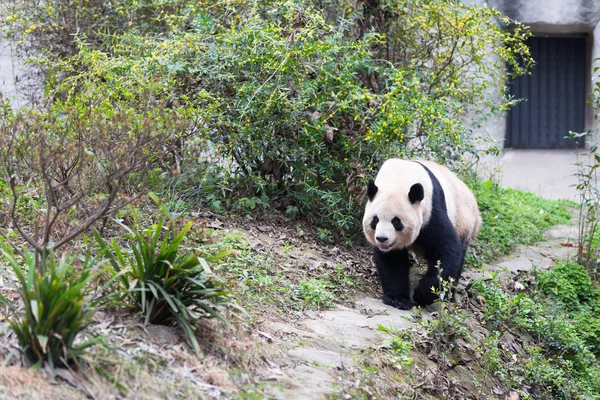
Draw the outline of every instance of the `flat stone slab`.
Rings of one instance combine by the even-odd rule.
[[[578,229],[577,225],[556,225],[549,230],[543,233],[543,237],[550,239],[562,239],[566,241],[568,240],[572,241],[576,241],[578,236]]]
[[[268,329],[279,334],[292,335],[299,339],[296,346],[285,354],[292,364],[282,370],[283,375],[278,381],[281,390],[273,388],[269,394],[277,399],[320,399],[332,394],[335,387],[337,370],[353,362],[352,355],[355,351],[381,344],[386,335],[377,328],[379,324],[391,329],[402,330],[410,327],[414,324],[408,320],[413,313],[385,305],[380,299],[366,297],[356,301],[356,308],[351,308],[339,305],[335,309],[321,312],[307,313],[312,318],[301,321],[301,327],[295,327],[284,322],[269,324]]]
[[[305,364],[301,364],[284,372],[287,375],[279,380],[279,390],[276,388],[271,388],[269,398],[273,398],[279,400],[288,400],[323,399],[332,394],[334,387],[335,381],[333,376],[329,369]]]
[[[494,278],[486,268],[481,269],[483,270],[473,270],[465,271],[462,275],[460,282],[459,280],[459,284],[464,281],[463,280],[463,279],[475,281],[478,280],[490,280]]]
[[[287,354],[299,361],[305,362],[327,368],[340,368],[346,359],[350,362],[352,362],[351,358],[341,352],[337,352],[329,350],[322,350],[309,347],[299,347],[289,351]]]
[[[329,340],[337,342],[343,347],[355,349],[363,348],[383,339],[382,332],[378,330],[378,325],[400,330],[410,327],[414,324],[407,319],[412,315],[411,311],[399,310],[393,307],[384,305],[382,301],[374,298],[366,298],[357,301],[357,309],[339,306],[334,310],[325,311],[317,318],[304,321],[303,324],[320,336]]]

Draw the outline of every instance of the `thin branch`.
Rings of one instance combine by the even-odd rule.
[[[101,218],[107,213],[111,206],[116,196],[117,191],[116,189],[111,192],[103,208],[96,213],[87,219],[82,225],[65,235],[65,237],[54,245],[54,250],[59,248],[79,235],[91,227],[97,220]]]
[[[9,178],[10,187],[12,194],[12,198],[11,213],[10,213],[13,224],[18,231],[21,236],[38,252],[42,251],[41,247],[37,244],[35,240],[25,232],[24,232],[19,223],[16,214],[16,205],[18,200],[18,196],[17,191],[15,185],[15,180],[14,175]]]

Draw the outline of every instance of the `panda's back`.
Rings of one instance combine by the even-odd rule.
[[[478,206],[475,197],[469,188],[452,172],[446,167],[431,161],[420,160],[419,163],[429,168],[436,177],[440,183],[444,192],[449,219],[453,224],[460,238],[463,240],[471,241],[477,236],[481,222]]]

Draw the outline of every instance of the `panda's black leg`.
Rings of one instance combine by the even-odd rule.
[[[453,288],[457,283],[462,271],[465,253],[464,248],[456,236],[456,240],[450,239],[442,246],[438,246],[428,250],[426,256],[428,264],[428,269],[415,290],[413,297],[415,303],[422,307],[432,304],[438,297],[438,293],[442,290],[447,291],[446,299],[450,298]],[[447,283],[447,286],[440,285],[440,278]]]
[[[388,252],[383,252],[374,246],[374,256],[375,262],[383,288],[383,303],[405,310],[411,309],[413,305],[410,294],[410,287],[409,272],[410,264],[408,250],[395,250]]]
[[[425,307],[433,303],[438,297],[437,292],[439,291],[440,283],[438,275],[438,270],[435,266],[437,263],[436,261],[433,268],[430,266],[425,274],[421,279],[418,285],[415,289],[413,296],[413,300],[418,306]]]

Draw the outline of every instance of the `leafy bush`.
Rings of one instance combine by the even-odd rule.
[[[75,268],[75,259],[64,255],[57,261],[53,254],[49,254],[40,271],[36,267],[35,254],[24,250],[22,261],[14,254],[9,246],[3,242],[2,251],[17,279],[14,283],[9,274],[5,274],[12,282],[24,305],[24,316],[21,316],[20,310],[0,293],[0,301],[7,305],[13,315],[13,319],[9,321],[28,362],[37,365],[44,365],[46,362],[53,371],[55,367],[67,367],[79,358],[84,350],[97,342],[94,338],[79,344],[74,344],[77,338],[91,322],[93,315],[93,306],[85,287],[95,275],[94,259],[87,257],[79,268]],[[21,270],[24,263],[25,271]]]
[[[545,294],[550,295],[565,308],[570,311],[578,310],[585,306],[590,307],[595,306],[596,299],[600,299],[600,293],[595,289],[592,281],[585,267],[579,264],[571,262],[566,262],[562,263],[557,263],[552,270],[539,273],[539,280],[540,288]]]
[[[10,219],[14,228],[29,246],[36,250],[38,265],[51,250],[56,252],[102,219],[136,199],[140,193],[144,193],[148,174],[156,169],[165,155],[161,148],[169,134],[177,128],[178,119],[171,113],[154,110],[161,105],[146,93],[138,93],[135,110],[124,104],[108,104],[100,93],[93,104],[55,102],[50,106],[35,110],[27,109],[12,110],[6,104],[0,108],[0,176],[7,186],[3,191],[6,205],[3,217]],[[165,118],[166,114],[173,119]]]
[[[588,270],[582,265],[571,262],[556,263],[552,270],[539,273],[540,289],[563,309],[569,319],[574,325],[579,335],[596,355],[600,357],[600,320],[597,316],[600,311],[600,291],[596,288]]]
[[[532,62],[525,41],[529,34],[524,27],[488,8],[466,5],[456,0],[361,2],[351,6],[346,1],[331,1],[326,8],[320,1],[296,0],[213,2],[182,1],[152,4],[125,2],[73,4],[72,0],[58,0],[54,7],[39,7],[34,1],[24,0],[8,5],[8,29],[35,48],[52,52],[37,61],[47,73],[48,91],[56,98],[88,104],[101,94],[116,103],[135,104],[136,93],[148,89],[194,123],[194,127],[180,138],[180,169],[184,186],[213,207],[237,204],[230,198],[275,198],[279,201],[267,203],[284,211],[296,209],[324,226],[334,225],[342,234],[357,234],[364,183],[386,158],[423,156],[459,166],[467,154],[477,153],[469,126],[464,123],[466,114],[487,118],[491,112],[501,112],[513,102],[504,97],[498,102],[489,87],[503,88],[508,76],[503,65],[510,64],[515,73],[524,73]],[[60,34],[64,41],[67,33],[77,36],[62,53],[48,38]],[[225,202],[210,193],[210,189],[227,187]],[[72,55],[57,60],[56,53]],[[510,23],[515,29],[501,28]]]
[[[300,299],[302,308],[315,309],[320,309],[329,308],[333,306],[335,298],[333,294],[329,290],[329,285],[326,281],[319,279],[313,279],[306,281],[301,281],[296,291],[296,296]]]
[[[227,323],[223,312],[232,307],[239,308],[232,299],[225,283],[213,280],[209,275],[209,263],[223,254],[204,259],[191,252],[182,253],[182,242],[194,223],[188,222],[178,233],[173,221],[165,227],[163,216],[158,223],[144,233],[124,227],[129,233],[127,240],[132,254],[125,255],[115,239],[108,245],[96,231],[95,237],[112,268],[107,268],[112,279],[121,283],[120,294],[124,300],[140,311],[144,318],[144,323],[161,324],[169,324],[176,321],[184,330],[196,354],[200,356],[200,349],[196,337],[196,325],[201,319],[216,318]]]
[[[516,329],[531,334],[535,345],[530,347],[527,354],[519,355],[519,364],[511,360],[504,363],[497,358],[490,365],[498,375],[504,370],[507,383],[515,389],[530,387],[529,394],[537,397],[544,398],[549,396],[562,399],[579,398],[587,396],[593,397],[600,393],[600,372],[593,351],[597,353],[597,347],[590,349],[588,338],[592,330],[584,331],[581,326],[570,321],[572,316],[556,305],[535,294],[529,295],[522,293],[515,296],[504,292],[495,283],[475,282],[472,287],[484,302],[482,311],[489,330],[502,332],[508,329]]]

